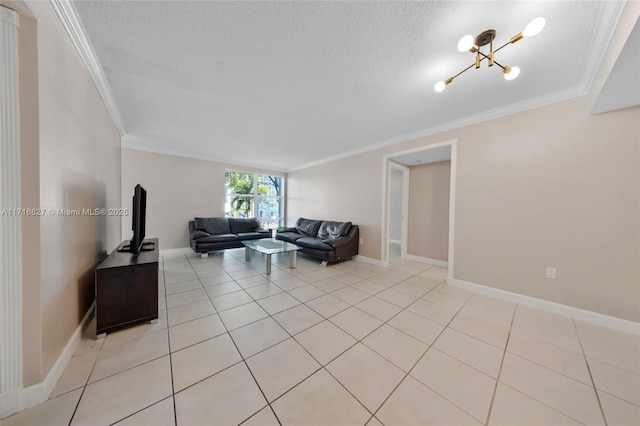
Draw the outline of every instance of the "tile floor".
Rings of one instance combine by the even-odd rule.
[[[252,262],[245,263],[243,248],[210,255],[206,260],[187,252],[164,254],[160,274],[159,321],[111,333],[103,340],[84,339],[47,402],[2,420],[2,425],[353,425],[458,425],[469,424],[514,425],[583,424],[640,425],[640,341],[638,337],[445,285],[446,269],[393,257],[388,269],[352,260],[323,268],[315,260],[299,255],[297,270],[289,270],[287,255],[276,259],[271,276],[265,276],[265,258],[254,254]]]

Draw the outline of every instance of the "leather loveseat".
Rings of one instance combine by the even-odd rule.
[[[189,222],[190,247],[197,253],[201,253],[202,257],[206,257],[208,252],[223,249],[244,247],[242,241],[255,239],[270,238],[270,233],[268,230],[260,229],[260,225],[257,219],[229,218],[196,218]]]
[[[277,239],[293,243],[301,247],[301,252],[305,253],[318,258],[326,262],[334,262],[348,259],[358,254],[359,240],[359,229],[358,225],[354,225],[350,222],[340,222],[299,218],[296,223],[295,227],[284,228],[280,228],[276,236]]]

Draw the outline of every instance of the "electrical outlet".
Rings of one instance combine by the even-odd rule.
[[[362,244],[364,243],[364,240],[361,238],[360,237],[359,243]]]
[[[557,270],[553,267],[547,267],[546,270],[546,278],[552,279],[556,279]]]

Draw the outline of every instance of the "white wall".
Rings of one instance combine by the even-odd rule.
[[[189,247],[188,229],[188,222],[196,217],[224,217],[225,169],[231,169],[277,175],[283,175],[278,172],[222,163],[128,149],[122,149],[122,206],[131,209],[134,186],[140,183],[147,192],[146,225],[146,238],[158,237],[160,249]],[[122,217],[122,240],[131,239],[131,216]]]

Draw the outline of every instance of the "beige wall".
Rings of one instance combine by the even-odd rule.
[[[595,95],[586,96],[472,125],[289,173],[288,178],[289,218],[327,216],[362,224],[361,235],[364,241],[359,254],[381,260],[382,158],[386,154],[450,140],[457,140],[456,205],[454,231],[454,278],[634,321],[640,321],[639,301],[640,213],[640,107],[593,116],[588,114]],[[617,32],[628,33],[638,15],[636,4],[628,6]],[[627,38],[616,36],[608,52],[618,52]],[[545,279],[546,266],[557,267],[557,280]],[[610,53],[599,71],[607,73],[616,56]],[[598,75],[596,82],[605,81]]]
[[[443,161],[410,167],[408,230],[407,254],[435,260],[448,261],[449,233],[449,209],[450,179],[451,161]]]
[[[21,88],[21,117],[22,191],[23,207],[36,207],[58,209],[117,207],[120,203],[120,137],[86,69],[47,3],[31,1],[26,3],[33,13],[35,21],[24,20],[20,31],[21,67],[19,76]],[[65,217],[46,214],[29,229],[24,229],[23,274],[23,343],[24,385],[28,386],[42,381],[58,358],[93,301],[93,272],[96,265],[119,241],[121,218],[100,216]]]
[[[484,143],[464,143],[472,135],[466,135],[459,145],[455,231],[455,276],[461,279],[636,321],[640,319],[637,307],[639,278],[637,267],[639,252],[637,233],[639,217],[637,191],[638,151],[640,108],[597,116],[586,115],[588,104],[581,99],[523,113],[523,119],[515,122],[512,117],[497,120],[494,125],[502,130]],[[558,278],[552,281],[544,278],[545,266],[558,267]],[[488,122],[480,132],[491,132]]]
[[[314,167],[307,168],[288,173],[287,210],[287,223],[292,226],[299,217],[340,221],[350,221],[359,226],[360,237],[363,242],[359,248],[359,255],[380,260],[381,228],[382,151],[378,150],[347,158],[337,160]]]
[[[288,175],[288,217],[292,220],[298,216],[325,217],[362,224],[361,235],[364,241],[359,254],[381,260],[380,246],[382,191],[382,158],[384,154],[454,139],[458,140],[457,187],[454,248],[455,278],[635,321],[640,320],[638,309],[640,273],[638,269],[640,224],[638,160],[640,107],[596,116],[587,115],[590,105],[586,96],[576,99],[469,126],[383,149],[293,172]],[[546,266],[558,268],[558,279],[549,280],[544,277]]]
[[[196,217],[217,217],[224,216],[224,175],[226,169],[230,169],[278,175],[284,175],[279,172],[195,159],[128,149],[122,149],[122,206],[131,209],[133,190],[136,184],[141,184],[147,192],[146,225],[146,238],[158,237],[161,249],[189,247],[188,222]],[[131,215],[122,219],[122,240],[131,239]]]

